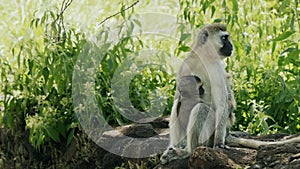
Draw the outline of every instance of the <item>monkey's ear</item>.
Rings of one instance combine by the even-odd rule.
[[[205,28],[205,30],[201,31],[199,36],[199,40],[201,44],[205,44],[207,40],[208,36],[208,32]]]

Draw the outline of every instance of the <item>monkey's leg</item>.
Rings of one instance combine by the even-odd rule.
[[[225,148],[225,141],[228,118],[229,118],[229,112],[226,108],[224,113],[219,115],[217,113],[216,118],[216,123],[217,127],[215,131],[214,144],[214,148],[216,147]]]
[[[192,152],[196,147],[201,145],[210,146],[212,145],[212,139],[211,141],[214,131],[214,120],[211,115],[212,114],[210,107],[203,103],[199,103],[194,106],[194,107],[191,112],[187,129],[187,146],[186,148],[188,153],[192,153]]]
[[[231,75],[227,73],[226,76],[226,82],[227,98],[226,96],[227,103],[227,107],[221,115],[216,114],[216,121],[217,125],[215,135],[214,143],[214,147],[219,147],[224,148],[226,147],[225,143],[225,139],[228,135],[229,134],[229,130],[232,125],[235,121],[235,116],[233,112],[236,106],[236,104],[233,92],[231,89]]]
[[[226,128],[229,115],[228,104],[228,96],[226,79],[224,75],[226,73],[223,68],[219,67],[216,64],[214,68],[208,68],[208,72],[212,73],[211,74],[210,79],[211,83],[211,93],[213,108],[215,110],[213,114],[214,120],[215,120],[215,124],[214,129],[215,129],[214,136],[214,142],[213,147],[224,147],[225,145]],[[221,73],[219,74],[212,74],[217,72]]]
[[[182,158],[186,153],[186,151],[182,148],[181,147],[183,143],[181,142],[186,142],[185,138],[186,132],[185,130],[180,123],[179,116],[178,117],[181,104],[181,101],[180,103],[178,98],[174,102],[171,113],[169,126],[170,128],[170,143],[169,147],[165,150],[160,159],[162,163],[163,164],[167,163],[173,160]]]
[[[213,92],[215,97],[214,101],[216,104],[216,110],[214,114],[215,120],[215,128],[214,143],[213,147],[219,147],[224,148],[225,146],[225,141],[227,125],[228,119],[231,112],[233,109],[233,107],[231,108],[232,110],[229,110],[230,103],[229,105],[228,101],[233,98],[231,95],[231,91],[229,91],[229,95],[228,97],[228,84],[224,83],[225,86],[217,86]],[[219,92],[220,93],[215,93],[215,92]],[[232,98],[228,98],[230,96]]]

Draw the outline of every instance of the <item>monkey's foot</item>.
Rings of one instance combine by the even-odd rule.
[[[178,159],[183,159],[188,157],[189,155],[186,150],[180,148],[170,147],[162,154],[162,155],[160,159],[162,164],[165,164],[171,161]]]
[[[230,148],[230,147],[224,144],[218,144],[220,145],[216,145],[213,147],[214,149],[218,148],[225,149],[229,150]]]

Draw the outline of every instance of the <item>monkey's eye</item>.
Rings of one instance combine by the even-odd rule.
[[[224,41],[228,40],[229,35],[225,35],[221,36],[221,39]]]

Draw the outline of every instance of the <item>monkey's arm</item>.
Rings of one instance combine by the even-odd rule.
[[[180,125],[179,120],[177,120],[181,103],[180,100],[180,94],[177,89],[174,97],[174,101],[171,112],[169,125],[170,129],[170,133],[173,133],[171,134],[170,135],[170,143],[169,147],[174,147],[178,145],[181,139],[184,134],[184,130],[183,132],[182,129]]]
[[[181,124],[179,119],[178,119],[181,106],[181,96],[177,86],[173,104],[171,112],[169,125],[170,129],[170,143],[168,148],[164,152],[162,155],[160,161],[161,159],[162,164],[164,164],[170,161],[177,159],[183,158],[183,157],[186,153],[187,152],[183,149],[179,147],[181,147],[180,142],[182,142],[184,137],[185,137],[186,133],[185,134],[185,129],[181,127]]]

